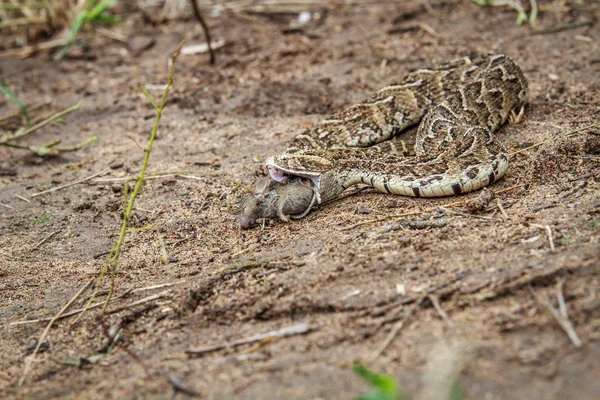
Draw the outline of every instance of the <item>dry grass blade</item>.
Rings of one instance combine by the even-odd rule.
[[[503,204],[499,198],[495,200],[497,200],[497,205],[505,221],[509,220],[510,219],[505,209],[504,208]]]
[[[440,304],[439,300],[436,295],[430,294],[428,297],[434,307],[438,313],[444,320],[447,324],[448,326],[452,326],[453,325],[451,320],[447,314],[443,309]]]
[[[551,252],[555,252],[555,246],[551,227],[548,225],[531,224],[531,226],[541,229],[544,229],[546,232]]]
[[[93,281],[91,278],[71,299],[49,322],[46,327],[42,334],[38,340],[37,344],[31,356],[27,359],[24,371],[18,383],[19,386],[22,386],[30,370],[32,363],[48,333],[54,322],[60,318],[65,312],[76,300],[89,286]]]
[[[197,2],[199,0],[190,0],[191,2],[194,15],[202,27],[206,39],[206,43],[210,56],[210,64],[215,64],[216,59],[214,50],[212,46],[211,37],[209,29],[202,16]]]
[[[530,16],[528,17],[524,9],[519,0],[470,0],[471,2],[481,6],[499,7],[506,6],[511,8],[517,12],[518,16],[516,21],[517,25],[521,25],[524,22],[528,20],[530,23],[534,23],[537,15],[537,5],[534,7],[532,7],[532,11]],[[535,2],[535,0],[531,0],[533,5]]]
[[[565,282],[564,278],[560,278],[562,279],[558,279],[557,284],[557,288],[556,286],[558,305],[559,303],[559,309],[560,313],[563,318],[568,319],[568,315],[564,298],[563,291],[564,282]]]
[[[39,129],[72,112],[78,110],[83,104],[83,102],[80,102],[75,105],[66,109],[27,129],[12,135],[0,137],[0,144],[5,144],[13,141],[23,137],[30,134]]]
[[[135,306],[139,305],[166,297],[171,291],[170,289],[169,289],[153,295],[152,295],[123,306],[121,306],[112,310],[107,311],[108,314],[113,314]]]
[[[254,189],[234,179],[228,177],[221,173],[213,173],[198,171],[168,171],[166,172],[161,172],[152,174],[148,174],[143,178],[146,180],[174,177],[196,180],[201,180],[201,177],[208,177],[220,179],[233,184],[249,192],[253,193]],[[125,177],[102,179],[96,179],[91,183],[103,183],[122,182],[134,180],[136,176],[125,176]]]
[[[82,179],[72,182],[53,188],[40,192],[31,195],[31,198],[33,198],[46,194],[66,188],[72,186],[85,182],[94,178],[105,174],[110,171],[110,167],[105,169],[97,173]]]
[[[53,232],[47,236],[39,242],[32,248],[31,247],[31,251],[38,249],[39,247],[50,239],[55,235],[62,231],[60,230],[58,230]]]
[[[566,306],[561,306],[561,308],[564,307],[564,313],[565,315],[555,308],[553,304],[548,300],[543,300],[529,285],[529,290],[532,295],[541,305],[545,306],[562,328],[567,334],[569,338],[575,347],[581,347],[583,344],[581,340],[574,329],[572,324],[566,315]],[[564,304],[564,298],[562,294],[562,285],[559,280],[557,284],[557,294],[559,305],[562,301]]]
[[[30,202],[32,201],[20,195],[16,194],[14,196],[28,203],[32,203]]]
[[[238,272],[249,268],[258,267],[265,267],[276,259],[265,259],[267,260],[262,260],[251,262],[247,262],[235,265],[223,267],[215,271],[217,274],[228,272]]]
[[[27,123],[27,126],[30,126],[30,119],[29,114],[26,107],[23,104],[8,88],[0,84],[0,92],[4,93],[9,99],[11,101],[18,106]]]
[[[530,35],[539,35],[555,33],[587,26],[590,26],[594,24],[594,20],[589,20],[587,21],[583,21],[556,26],[544,29],[534,30],[531,31]]]
[[[231,343],[222,343],[214,345],[193,348],[186,350],[186,353],[192,355],[199,355],[229,347],[234,347],[246,344],[249,344],[266,340],[283,337],[298,335],[307,333],[312,330],[307,323],[301,323],[294,325],[276,330],[235,341]]]
[[[117,296],[113,297],[113,301],[124,297],[130,294],[144,291],[153,290],[177,285],[185,283],[185,281],[179,281],[175,282],[153,285],[145,287],[125,290],[125,291]],[[61,315],[59,319],[65,318],[71,316],[80,314],[87,310],[99,307],[103,305],[105,301],[101,301],[90,305],[90,307],[77,309]],[[30,320],[18,321],[10,323],[10,326],[25,325],[33,324],[46,321],[50,321],[52,318],[39,318]],[[77,322],[79,318],[78,318],[71,324],[73,325]],[[144,301],[149,301],[147,297]],[[128,306],[131,307],[133,303]]]
[[[58,39],[50,40],[44,43],[27,46],[19,49],[10,49],[0,53],[0,58],[12,57],[25,58],[34,54],[38,52],[51,49],[62,46],[64,43],[64,39]]]
[[[539,142],[525,148],[517,150],[509,154],[510,158],[516,155],[535,148],[543,145],[550,142],[554,142],[557,140],[557,136],[553,136],[552,138]],[[574,134],[594,128],[600,125],[600,121],[593,123],[593,124],[578,128],[567,132],[562,135],[559,135],[560,138],[566,138]]]
[[[391,343],[395,338],[408,320],[414,313],[417,307],[418,306],[414,305],[409,308],[404,316],[401,320],[396,323],[388,335],[385,339],[369,358],[369,362],[372,363],[380,356]]]
[[[52,103],[52,100],[48,99],[45,100],[39,103],[29,106],[26,105],[27,110],[31,111],[35,111],[44,107]],[[2,117],[0,117],[0,123],[2,123],[10,120],[16,118],[20,117],[22,114],[19,110],[19,112],[15,112]]]

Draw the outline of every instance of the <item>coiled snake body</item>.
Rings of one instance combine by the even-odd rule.
[[[503,177],[508,168],[508,153],[493,133],[509,119],[518,120],[522,114],[527,97],[527,82],[517,64],[504,54],[470,57],[413,72],[397,83],[383,88],[364,102],[347,108],[296,137],[285,152],[267,159],[266,167],[272,179],[284,183],[294,177],[310,178],[315,195],[302,216],[306,214],[313,204],[331,200],[353,185],[363,183],[385,193],[418,197],[437,197],[461,194],[482,188]],[[386,140],[418,122],[422,119],[418,129],[414,149],[401,148]],[[258,217],[256,210],[243,210],[241,216]],[[279,190],[280,186],[272,185],[272,190]]]

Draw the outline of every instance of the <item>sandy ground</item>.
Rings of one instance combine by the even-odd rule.
[[[46,323],[13,324],[22,320],[51,318],[98,272],[119,232],[123,209],[123,179],[138,174],[155,114],[138,87],[165,82],[169,54],[183,38],[189,44],[203,42],[201,28],[193,21],[175,21],[155,26],[122,26],[123,33],[155,41],[153,47],[134,56],[121,44],[100,36],[90,42],[88,51],[54,64],[44,55],[26,59],[0,59],[0,75],[26,105],[50,98],[53,104],[32,113],[37,119],[83,100],[83,108],[65,117],[65,123],[45,127],[22,143],[43,144],[57,139],[71,146],[93,135],[99,139],[82,150],[44,159],[22,150],[0,147],[0,389],[3,398],[172,398],[176,386],[190,387],[206,399],[351,399],[368,388],[351,370],[355,359],[397,378],[406,392],[426,398],[428,392],[445,391],[441,377],[457,377],[465,399],[591,399],[600,397],[600,163],[599,127],[568,133],[599,122],[600,30],[594,24],[568,30],[532,35],[529,27],[515,25],[516,13],[504,8],[483,8],[465,1],[449,1],[426,6],[409,1],[396,4],[332,7],[320,21],[297,30],[288,30],[293,14],[257,14],[252,24],[231,14],[207,18],[214,37],[226,40],[213,67],[205,54],[179,57],[175,80],[151,156],[148,174],[185,170],[191,177],[169,176],[148,180],[135,204],[130,226],[139,228],[154,224],[152,229],[127,234],[117,273],[115,300],[101,320],[97,308],[74,324],[72,317],[58,321],[50,332],[23,387],[16,385]],[[426,212],[430,208],[477,197],[478,193],[447,199],[410,199],[366,191],[320,208],[301,221],[241,231],[234,221],[241,189],[235,182],[252,185],[267,155],[280,152],[295,134],[343,106],[354,103],[410,71],[464,55],[505,51],[521,65],[530,85],[529,104],[522,123],[504,127],[497,135],[511,151],[539,145],[515,155],[505,178],[490,189],[503,192],[483,210],[474,214],[463,207]],[[588,0],[582,5],[543,4],[536,29],[552,28],[600,17],[600,7]],[[228,347],[191,357],[189,349],[232,342],[304,323],[308,333]],[[558,309],[557,291],[562,292],[571,325],[583,345],[577,347],[549,311],[547,303]],[[123,328],[117,347],[96,363],[74,367],[66,364],[106,350],[108,334]],[[109,172],[90,181],[25,201],[17,199],[87,177],[108,168]],[[366,221],[421,210],[423,214],[377,222]],[[92,293],[89,288],[71,308],[80,308]],[[0,116],[17,110],[2,99]],[[154,294],[155,298],[136,306],[124,307]],[[2,129],[17,129],[19,120],[11,120]]]

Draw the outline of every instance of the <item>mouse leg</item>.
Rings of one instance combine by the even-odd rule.
[[[277,215],[282,222],[286,223],[290,222],[290,220],[283,212],[283,208],[285,204],[285,201],[281,201],[276,210],[277,210]]]

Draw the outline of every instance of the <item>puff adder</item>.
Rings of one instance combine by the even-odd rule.
[[[472,58],[464,58],[431,68],[414,71],[397,83],[384,87],[369,99],[341,111],[295,137],[285,152],[267,159],[266,167],[272,179],[284,183],[293,176],[312,179],[317,204],[337,197],[346,189],[359,183],[371,186],[384,193],[417,197],[437,197],[455,195],[476,190],[491,184],[504,176],[508,168],[508,153],[493,134],[508,120],[518,120],[522,114],[527,98],[527,82],[519,66],[505,54],[495,54]],[[387,140],[420,121],[413,149],[399,148]]]

